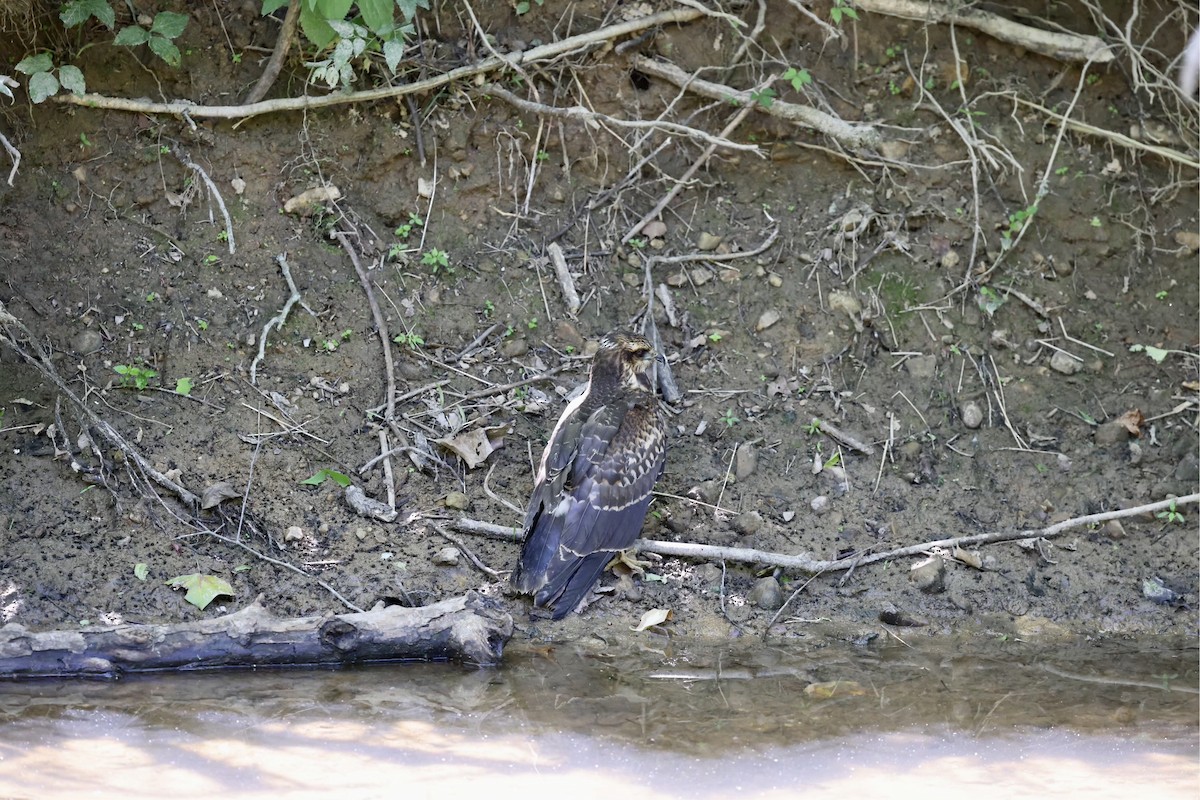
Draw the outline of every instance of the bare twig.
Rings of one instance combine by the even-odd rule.
[[[871,456],[876,452],[874,446],[864,442],[828,422],[827,420],[814,418],[812,423],[817,425],[820,431],[836,441],[864,455]]]
[[[1054,537],[1072,528],[1104,522],[1109,520],[1154,513],[1200,502],[1200,492],[1140,506],[1072,518],[1040,530],[1000,531],[925,542],[867,556],[858,555],[834,560],[818,560],[806,555],[790,555],[750,549],[640,539],[632,545],[636,550],[706,560],[724,560],[777,567],[811,573],[838,571],[877,562],[924,554],[933,547],[954,548],[1021,540]],[[452,522],[451,526],[460,532],[513,541],[521,541],[521,529],[461,518]]]
[[[581,106],[556,107],[530,101],[513,94],[497,84],[492,83],[484,86],[483,91],[531,113],[555,116],[583,121],[594,126],[601,121],[617,127],[644,130],[655,130],[667,134],[685,137],[709,144],[734,150],[747,151],[761,156],[765,155],[757,145],[738,143],[722,136],[714,136],[706,131],[675,123],[659,120],[627,120],[592,111]]]
[[[286,14],[272,54],[263,72],[255,85],[247,95],[244,103],[248,105],[261,101],[274,83],[283,67],[291,42],[295,35],[300,15],[300,0],[290,0]]]
[[[224,219],[228,248],[230,255],[234,255],[236,250],[235,243],[235,237],[231,219],[222,197],[215,184],[204,169],[193,161],[177,147],[172,146],[172,154],[186,167],[196,172],[203,180],[209,191],[215,200]]]
[[[575,318],[580,310],[581,304],[562,249],[556,242],[552,242],[545,248],[552,264],[563,295],[563,299],[569,316]]]
[[[4,134],[0,132],[0,145],[2,145],[12,160],[13,164],[9,174],[7,182],[9,186],[13,186],[13,182],[21,161],[21,153],[12,145]]]
[[[740,106],[763,112],[775,117],[806,126],[829,136],[852,150],[870,149],[877,148],[882,140],[880,134],[873,126],[852,124],[820,110],[775,99],[768,107],[758,102],[749,91],[738,90],[724,85],[696,78],[673,64],[662,62],[639,56],[634,59],[634,66],[640,71],[663,79],[697,94],[726,102],[735,102]],[[777,75],[765,82],[768,87]],[[722,137],[729,135],[722,132]]]
[[[280,312],[266,322],[259,337],[257,356],[252,361],[249,371],[251,384],[256,384],[257,367],[265,357],[265,348],[269,332],[273,328],[279,329],[284,325],[292,307],[298,302],[302,302],[300,294],[290,273],[290,269],[285,254],[280,253],[276,258],[290,291],[289,297]]]
[[[972,28],[995,38],[1062,61],[1107,63],[1115,57],[1108,45],[1098,37],[1068,33],[1046,31],[1017,23],[987,11],[972,7],[926,0],[855,0],[854,5],[865,11],[929,23],[944,23]]]

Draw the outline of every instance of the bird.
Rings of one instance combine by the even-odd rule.
[[[651,500],[652,489],[664,470],[666,450],[666,425],[654,391],[652,367],[658,357],[651,342],[639,334],[615,330],[602,338],[592,361],[586,390],[567,406],[552,432],[540,461],[525,519],[522,552],[509,582],[518,592],[533,595],[533,606],[550,610],[553,619],[559,620],[576,608],[596,584],[613,555],[631,546],[638,537]]]

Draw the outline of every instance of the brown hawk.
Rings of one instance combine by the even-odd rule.
[[[638,537],[650,503],[653,486],[663,471],[665,456],[665,425],[652,384],[652,369],[656,356],[653,345],[641,335],[616,331],[604,337],[593,359],[587,389],[568,405],[555,427],[541,459],[524,526],[522,554],[510,581],[517,591],[534,595],[534,605],[550,609],[555,620],[574,610],[593,586],[614,554],[629,547]]]

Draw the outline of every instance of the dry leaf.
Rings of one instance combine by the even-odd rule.
[[[435,443],[457,455],[471,470],[486,462],[490,454],[502,446],[504,435],[509,429],[507,425],[488,428],[476,428],[458,433],[454,436],[435,440]]]
[[[228,482],[222,481],[209,486],[202,491],[201,504],[202,509],[206,510],[215,507],[226,500],[241,497],[241,493],[237,490]]]
[[[630,629],[635,632],[640,632],[654,626],[670,620],[673,616],[673,612],[667,609],[650,609],[643,614],[638,625]]]
[[[1136,437],[1141,437],[1141,427],[1145,421],[1143,414],[1139,409],[1132,409],[1119,416],[1116,421],[1128,430],[1130,434]]]
[[[864,687],[856,681],[829,681],[809,684],[804,689],[804,694],[814,699],[829,699],[837,697],[862,696],[867,693]]]

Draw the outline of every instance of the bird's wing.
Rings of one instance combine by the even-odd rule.
[[[557,618],[571,611],[594,584],[613,553],[629,546],[638,536],[650,501],[652,488],[662,472],[665,454],[665,437],[654,398],[630,405],[614,404],[600,408],[582,422],[570,456],[560,473],[536,489],[527,520],[527,534],[515,583],[520,590],[534,592],[536,605],[553,607]]]

